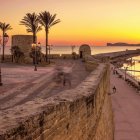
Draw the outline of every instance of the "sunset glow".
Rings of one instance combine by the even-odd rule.
[[[49,44],[66,45],[76,44],[78,45],[84,43],[88,43],[88,44],[97,46],[106,45],[106,42],[119,42],[136,43],[140,43],[140,7],[139,9],[140,4],[140,0],[116,0],[118,1],[110,0],[73,0],[69,1],[63,0],[22,0],[10,0],[2,1],[0,7],[0,21],[8,23],[12,26],[13,30],[7,32],[9,35],[20,34],[28,34],[24,26],[19,25],[20,20],[24,17],[26,13],[30,12],[34,12],[38,13],[42,11],[48,11],[53,14],[57,13],[57,17],[62,21],[58,24],[51,28],[49,35]],[[38,40],[43,44],[45,44],[45,33],[43,29],[42,31],[37,34]],[[0,34],[1,36],[1,31]]]

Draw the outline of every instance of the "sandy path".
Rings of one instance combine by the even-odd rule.
[[[115,75],[112,75],[111,73],[111,88],[115,85],[117,89],[117,90],[116,94],[112,94],[112,101],[115,118],[114,120],[115,122],[115,140],[140,140],[140,94],[138,94],[136,90],[125,82],[124,80],[119,78]],[[112,93],[112,88],[111,91]]]

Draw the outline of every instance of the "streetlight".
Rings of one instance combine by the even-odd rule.
[[[140,90],[140,81],[138,81],[138,93]]]
[[[125,82],[126,80],[126,72],[128,68],[129,67],[124,67],[125,69]]]
[[[4,61],[4,48],[7,42],[8,42],[9,37],[6,32],[5,34],[4,32],[3,39],[2,39],[0,35],[0,45],[2,45],[3,47],[3,54],[1,58],[2,61]],[[0,62],[0,86],[4,85],[3,84],[2,82],[2,78],[1,65],[1,60]],[[1,53],[1,46],[0,47],[0,55]]]
[[[41,44],[42,43],[38,42],[38,46],[41,50]]]
[[[36,56],[40,57],[38,59],[38,62],[41,62],[41,43],[39,41],[37,47],[38,55]]]
[[[3,38],[2,44],[3,48],[2,61],[4,61],[4,54],[5,46],[8,41],[9,37],[7,33],[4,33]]]
[[[0,86],[4,85],[3,84],[2,82],[1,69],[1,60],[0,63]],[[1,37],[0,35],[0,37],[0,45],[2,40]],[[0,47],[0,55],[1,53],[1,45]]]
[[[2,86],[4,84],[2,83],[1,64],[0,64],[0,86]],[[0,54],[1,54],[1,47],[0,47]],[[0,63],[1,63],[1,62]]]
[[[71,46],[72,52],[73,53],[76,46],[74,45]]]
[[[36,52],[37,44],[35,43],[32,44],[33,52],[33,59],[34,67],[34,71],[37,71],[37,54],[36,56],[37,53]]]
[[[71,45],[72,53],[72,58],[75,59],[76,53],[75,54],[74,50],[76,46],[74,44],[72,47]]]

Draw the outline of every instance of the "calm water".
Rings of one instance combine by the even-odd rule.
[[[101,46],[103,47],[99,47],[93,46],[95,47],[91,47],[92,52],[92,56],[93,54],[106,53],[110,52],[125,51],[126,49],[131,50],[140,49],[140,47],[135,47],[133,46],[134,47],[127,46],[129,47],[125,46],[119,46],[115,47],[117,46],[113,47],[115,46],[111,47],[108,47],[104,46],[106,47]],[[64,47],[58,46],[53,46],[51,49],[50,53],[53,54],[71,54],[72,52],[71,46],[62,46]],[[134,66],[127,68],[133,70],[138,70],[140,71],[140,62],[139,64],[137,60]],[[129,74],[133,75],[134,76],[140,80],[140,72],[129,72]],[[6,47],[5,49],[5,53],[8,54],[10,53],[10,47]],[[77,53],[78,53],[79,47],[77,47],[73,50]],[[140,61],[140,56],[139,57],[135,57],[132,59],[136,59]],[[45,52],[45,47],[42,47],[42,52]]]
[[[133,71],[128,71],[128,73],[132,76],[138,81],[140,81],[140,72],[134,72],[136,71],[140,71],[140,56],[136,57],[133,57],[132,60],[133,63],[135,60],[135,65],[131,65],[133,66],[126,64],[124,64],[124,67],[126,67],[127,65],[128,69],[129,70],[135,70]]]

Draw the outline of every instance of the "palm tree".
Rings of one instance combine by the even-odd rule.
[[[48,60],[48,47],[47,49],[48,45],[48,38],[49,28],[56,24],[60,22],[60,19],[56,19],[56,14],[52,15],[48,12],[47,11],[43,11],[45,12],[42,12],[39,14],[40,24],[45,27],[46,37],[46,63]]]
[[[0,23],[0,28],[2,31],[3,41],[2,42],[3,50],[2,61],[4,61],[4,54],[5,46],[8,41],[8,35],[6,33],[7,31],[12,29],[10,24],[2,23]]]
[[[24,15],[24,18],[20,21],[20,25],[25,25],[27,28],[27,32],[32,32],[33,34],[33,43],[36,43],[36,37],[37,31],[38,33],[41,29],[42,30],[41,26],[39,26],[39,18],[37,14],[33,13],[27,13],[25,17]]]

